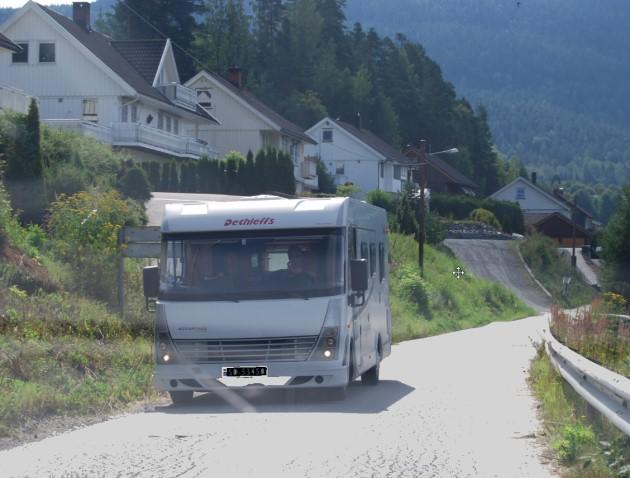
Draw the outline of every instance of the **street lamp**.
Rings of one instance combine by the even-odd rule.
[[[418,236],[418,263],[420,271],[422,277],[424,277],[424,253],[425,231],[425,198],[426,176],[425,167],[428,163],[428,157],[440,154],[455,154],[459,152],[458,148],[451,148],[446,150],[433,153],[427,153],[426,146],[428,141],[424,140],[420,140],[420,148],[410,148],[407,154],[415,155],[418,161],[418,167],[420,178],[420,198],[419,213]]]

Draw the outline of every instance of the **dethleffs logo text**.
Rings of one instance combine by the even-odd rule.
[[[225,224],[224,222],[224,227],[233,226],[239,226],[262,225],[271,225],[275,223],[275,218],[264,217],[266,218],[260,218],[238,219],[226,219]]]

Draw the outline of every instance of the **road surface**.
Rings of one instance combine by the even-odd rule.
[[[499,283],[511,290],[527,304],[540,313],[548,310],[551,304],[551,300],[534,281],[527,271],[514,249],[513,241],[470,239],[448,239],[444,242],[464,264],[465,271],[469,271],[476,275]]]
[[[576,251],[576,264],[577,268],[581,274],[584,279],[589,285],[599,287],[599,280],[598,275],[595,268],[592,267],[585,259],[579,247]],[[571,257],[573,252],[572,248],[560,248],[559,250],[566,255],[569,261]]]
[[[109,476],[160,477],[422,477],[545,478],[555,476],[549,465],[543,464],[543,449],[534,435],[539,429],[535,403],[526,385],[526,369],[535,352],[529,340],[538,339],[540,330],[545,326],[545,318],[540,316],[509,323],[496,323],[480,328],[402,343],[393,347],[392,355],[383,362],[381,372],[383,381],[376,387],[352,386],[345,402],[330,402],[282,393],[247,396],[242,393],[230,396],[229,403],[215,396],[201,395],[188,407],[161,406],[150,412],[120,417],[106,422],[1,452],[2,476],[59,477]]]

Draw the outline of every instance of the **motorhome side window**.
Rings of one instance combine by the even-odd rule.
[[[253,232],[177,234],[165,234],[162,251],[162,274],[160,284],[160,297],[171,300],[254,300],[299,297],[316,297],[340,294],[344,291],[344,263],[342,229],[323,229],[318,230],[264,231]]]
[[[371,243],[369,247],[370,247],[370,261],[369,259],[370,265],[370,274],[375,275],[377,271],[376,270],[376,247],[374,243]]]
[[[379,280],[382,282],[385,276],[385,266],[384,249],[384,245],[383,243],[379,243]]]

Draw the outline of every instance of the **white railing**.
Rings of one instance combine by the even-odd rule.
[[[147,126],[141,124],[131,123],[114,123],[112,126],[112,144],[122,146],[144,146],[162,151],[168,154],[196,159],[205,156],[212,158],[218,157],[217,152],[203,142],[189,137],[180,136]]]
[[[26,114],[28,110],[32,97],[25,93],[24,91],[11,87],[0,85],[0,110],[11,110],[15,112]]]
[[[573,351],[555,339],[548,329],[546,335],[546,349],[549,357],[554,366],[562,376],[582,398],[610,420],[614,425],[630,437],[630,379],[598,365]]]
[[[194,111],[196,109],[197,101],[197,94],[195,90],[176,83],[168,83],[170,84],[159,85],[157,87],[167,98],[180,106]]]

